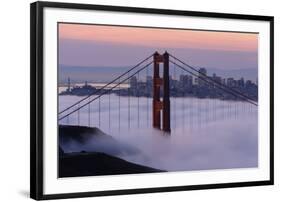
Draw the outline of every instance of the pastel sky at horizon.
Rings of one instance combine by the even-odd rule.
[[[144,58],[156,51],[162,52],[166,50],[172,54],[184,60],[188,60],[192,65],[217,68],[239,69],[248,68],[257,68],[258,64],[258,34],[248,33],[220,32],[211,31],[149,28],[112,26],[72,24],[61,23],[59,26],[59,64],[71,66],[90,66],[94,67],[113,66],[131,66],[137,63]]]

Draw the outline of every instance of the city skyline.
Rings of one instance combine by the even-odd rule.
[[[227,77],[225,78],[215,74],[215,73],[209,76],[206,68],[200,68],[197,75],[183,74],[175,75],[169,75],[170,84],[171,97],[187,97],[210,98],[217,98],[225,100],[241,100],[241,98],[235,97],[227,91],[222,91],[217,85],[221,85],[244,94],[254,100],[258,101],[258,79],[254,82],[250,80],[247,80],[242,77],[238,79],[231,77]],[[153,97],[153,77],[147,74],[142,76],[138,75],[139,76],[133,76],[126,82],[128,87],[120,89],[118,86],[117,89],[108,91],[107,89],[102,90],[105,93],[111,93],[115,94],[119,96],[129,96],[127,95],[138,97]],[[76,86],[76,84],[71,83],[71,79],[69,76],[68,80],[67,89],[59,94],[62,95],[67,95],[86,96],[96,94],[97,89],[94,83],[90,84],[86,80],[84,86]],[[217,81],[217,84],[213,83]],[[161,94],[163,93],[161,90]]]
[[[209,76],[213,76],[214,74],[219,77],[227,79],[228,78],[232,78],[238,80],[242,78],[246,81],[247,80],[249,80],[256,84],[257,84],[258,77],[257,73],[255,76],[255,73],[252,73],[252,75],[243,75],[243,72],[238,73],[238,75],[236,71],[236,75],[231,74],[231,72],[228,73],[228,75],[226,75],[221,72],[216,72],[215,69],[211,69],[202,67],[197,69],[197,70],[202,69],[206,69],[206,74]],[[60,75],[61,77],[64,76],[64,79],[59,81],[60,85],[63,84],[67,83],[69,78],[71,79],[72,83],[83,83],[87,81],[88,82],[106,83],[111,81],[111,79],[103,81],[97,79],[94,79],[95,75],[91,71],[88,71],[86,75],[90,77],[85,77],[83,80],[83,76],[79,76],[80,79],[77,80],[77,75],[74,74],[74,72],[72,73],[69,72],[67,77],[67,73],[63,72],[64,75]],[[104,75],[101,74],[108,74],[108,71],[104,71],[100,69],[100,72],[103,72],[99,74],[99,79]],[[123,71],[118,71],[114,72],[115,76],[118,76],[117,72],[119,74],[126,71],[127,69],[125,68],[121,70]],[[178,75],[179,73],[180,75],[180,71],[176,71]],[[170,75],[172,74],[170,71]],[[92,76],[89,75],[93,74]],[[109,77],[112,78],[112,77],[113,76]]]

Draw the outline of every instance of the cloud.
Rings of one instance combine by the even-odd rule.
[[[136,152],[117,152],[113,145],[103,141],[91,141],[85,145],[68,146],[68,150],[91,149],[109,153],[120,157],[131,162],[166,170],[171,171],[178,171],[216,169],[245,168],[258,166],[258,131],[257,108],[243,102],[235,102],[204,99],[188,98],[171,98],[171,127],[172,131],[170,135],[166,135],[162,132],[151,128],[151,99],[141,98],[130,98],[130,117],[128,116],[129,112],[127,107],[129,102],[128,97],[121,97],[120,104],[120,120],[119,117],[119,98],[111,93],[110,98],[110,113],[108,96],[104,96],[101,100],[101,130],[114,137],[124,148],[136,148]],[[60,110],[82,98],[74,96],[60,96],[59,101]],[[99,127],[98,114],[98,104],[91,104],[91,127]],[[88,107],[80,111],[80,125],[88,125]],[[68,121],[72,124],[77,124],[77,115],[72,115]],[[129,127],[128,120],[130,120],[130,129]],[[119,129],[119,119],[120,121],[120,132]]]

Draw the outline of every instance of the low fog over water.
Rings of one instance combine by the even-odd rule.
[[[171,98],[171,135],[166,135],[160,131],[152,128],[152,98],[121,97],[111,94],[103,96],[100,100],[100,114],[99,111],[99,100],[97,100],[89,106],[79,110],[79,124],[77,112],[60,122],[60,124],[78,125],[97,127],[120,142],[124,151],[113,153],[118,149],[106,141],[91,141],[83,145],[63,145],[63,149],[67,152],[81,151],[81,150],[105,152],[135,163],[169,171],[178,171],[212,169],[258,167],[258,108],[250,104],[240,101],[223,101],[216,99],[180,98]],[[82,98],[77,96],[59,96],[59,112]],[[87,113],[90,112],[90,118]]]

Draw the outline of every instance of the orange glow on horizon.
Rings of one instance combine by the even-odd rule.
[[[258,47],[258,34],[243,33],[225,32],[204,31],[192,30],[167,29],[155,28],[124,27],[118,26],[105,26],[95,25],[73,24],[59,24],[59,38],[64,39],[83,40],[87,41],[104,42],[118,44],[124,44],[142,46],[160,48],[184,48],[207,49],[217,50],[236,51],[257,51]]]

